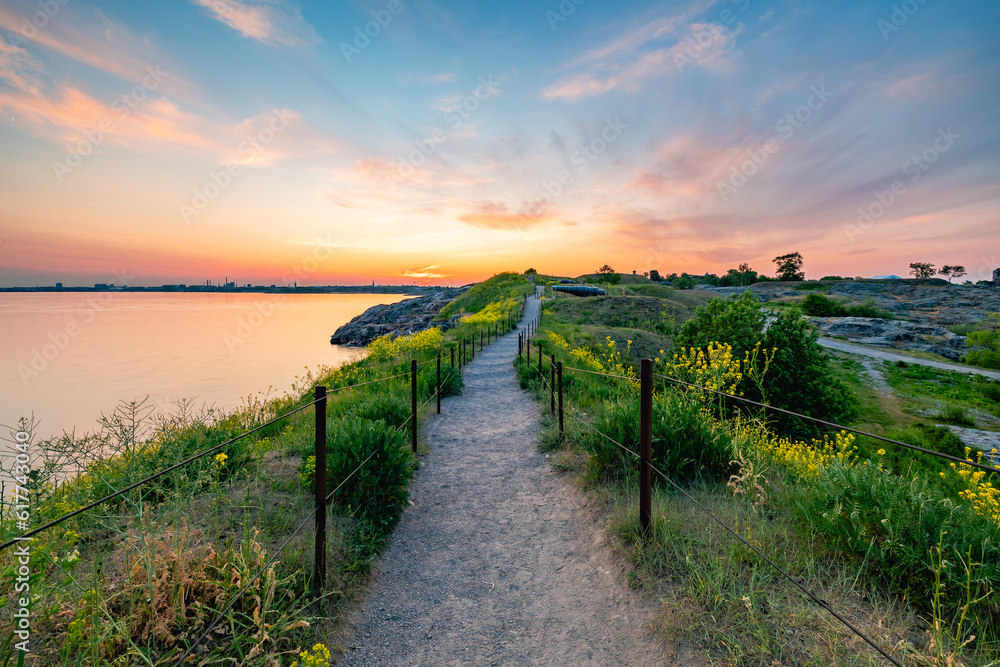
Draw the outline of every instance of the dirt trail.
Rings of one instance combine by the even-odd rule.
[[[511,362],[517,351],[517,332],[502,337],[465,368],[465,393],[443,400],[442,414],[426,421],[422,437],[431,449],[411,487],[412,501],[380,561],[372,588],[359,612],[355,636],[342,660],[354,666],[393,665],[662,665],[665,652],[648,631],[654,606],[626,588],[621,566],[613,556],[581,493],[553,473],[536,443],[540,417],[534,403],[518,386]],[[538,314],[539,301],[531,298],[524,321]]]
[[[995,380],[1000,380],[1000,372],[983,369],[969,366],[919,358],[888,351],[879,350],[827,338],[821,337],[817,340],[821,346],[856,355],[862,355],[888,361],[902,361],[913,364],[931,367],[939,369],[963,373],[976,374]]]

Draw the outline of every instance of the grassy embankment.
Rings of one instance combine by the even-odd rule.
[[[999,657],[1000,600],[993,590],[1000,582],[998,491],[971,471],[959,471],[934,459],[835,434],[820,442],[789,441],[772,432],[753,414],[737,417],[709,396],[659,384],[654,402],[653,462],[700,501],[905,664],[985,665]],[[633,457],[568,416],[564,440],[551,419],[542,440],[556,467],[571,472],[608,508],[611,531],[632,563],[631,583],[662,599],[658,628],[670,642],[699,645],[718,664],[884,664],[880,657],[687,500],[661,483],[654,484],[653,536],[644,540],[639,532],[637,510],[638,465]],[[668,297],[658,304],[633,296],[547,301],[537,338],[566,365],[634,377],[640,356],[658,357],[657,372],[725,389],[737,386],[739,375],[752,370],[722,349],[701,357],[673,358],[669,337],[691,312],[691,305]],[[566,409],[633,450],[638,449],[638,382],[565,372]],[[948,451],[956,442],[938,430],[920,427],[916,418],[898,425],[849,361],[833,367],[860,394],[856,422],[886,434]],[[534,373],[521,366],[522,386],[539,389]],[[992,386],[977,394],[990,401],[997,388]]]
[[[171,665],[217,614],[284,543],[314,507],[314,411],[309,408],[39,535],[32,545],[29,665]],[[313,536],[312,519],[216,627],[192,664],[290,665],[304,648],[320,643],[336,647],[344,604],[362,592],[369,569],[407,504],[407,484],[419,462],[409,449],[410,378],[401,378],[331,394],[328,407],[328,490],[332,490],[374,451],[375,456],[335,493],[328,521],[328,579],[323,598],[312,598]],[[172,419],[154,421],[143,404],[122,404],[95,434],[30,445],[33,452],[49,451],[48,466],[39,460],[31,480],[31,527],[38,526],[310,402],[315,385],[324,384],[333,390],[409,371],[410,358],[425,362],[443,352],[443,395],[458,393],[462,376],[447,363],[456,340],[516,314],[531,286],[522,276],[503,274],[476,286],[450,304],[445,315],[468,314],[456,328],[443,332],[438,328],[408,336],[375,340],[368,355],[338,368],[323,368],[300,379],[286,397],[251,402],[229,414],[193,413],[184,405]],[[6,583],[0,597],[0,666],[17,664],[12,620],[17,559],[12,548],[0,553],[0,577]],[[419,368],[419,402],[432,398],[436,372],[430,362]],[[0,540],[20,535],[9,510],[0,522]],[[80,473],[56,488],[54,481],[70,467]]]

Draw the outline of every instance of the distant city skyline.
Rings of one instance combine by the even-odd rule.
[[[772,257],[801,251],[807,277],[907,275],[910,261],[966,266],[968,281],[989,280],[1000,265],[1000,73],[1000,5],[994,2],[740,0],[468,3],[421,0],[355,0],[349,3],[284,0],[198,0],[141,4],[122,0],[0,1],[0,286],[107,283],[129,274],[136,285],[189,284],[225,274],[251,284],[398,284],[412,281],[459,285],[508,270],[580,275],[607,263],[620,271],[723,273],[744,261],[761,274],[774,275]]]

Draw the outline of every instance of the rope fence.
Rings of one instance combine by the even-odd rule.
[[[543,371],[542,343],[531,339],[538,325],[536,318],[519,334],[518,365],[527,364],[532,376],[537,374],[540,388],[550,392],[552,411],[556,412],[554,396],[558,393],[559,432],[564,433],[564,414],[639,460],[640,476],[639,509],[640,529],[647,537],[651,530],[651,475],[656,474],[791,583],[813,602],[893,665],[902,667],[901,663],[890,655],[872,639],[786,570],[756,547],[653,464],[651,460],[653,377],[676,385],[705,391],[766,410],[771,410],[803,419],[826,427],[848,432],[995,473],[1000,471],[1000,466],[992,467],[868,432],[805,415],[653,372],[653,360],[643,358],[640,363],[639,391],[640,407],[640,452],[635,451],[599,429],[564,406],[562,372],[568,371],[635,383],[638,378],[563,365],[550,354],[548,362],[550,372]],[[533,359],[532,342],[538,350],[537,367]]]
[[[326,434],[328,397],[333,394],[410,376],[411,394],[411,414],[396,428],[395,433],[410,425],[412,452],[417,452],[418,413],[436,399],[436,412],[441,413],[442,383],[442,349],[435,357],[420,362],[411,359],[409,371],[331,389],[321,385],[315,387],[313,400],[214,446],[200,452],[123,488],[0,544],[1,551],[21,542],[33,540],[34,536],[128,493],[203,458],[216,453],[248,437],[310,408],[315,408],[316,472],[314,482],[315,505],[265,563],[236,593],[177,660],[176,666],[187,662],[212,631],[230,612],[257,580],[275,564],[283,552],[302,531],[310,520],[314,518],[316,527],[314,562],[314,592],[318,598],[325,587],[326,569],[326,510],[338,491],[364,467],[385,445],[375,449],[331,491],[326,492],[326,475],[319,472],[326,469]],[[458,339],[449,347],[451,369],[459,369],[475,357],[477,333],[480,350],[504,334],[517,328],[527,302],[527,297],[519,309],[467,338]],[[436,374],[430,396],[418,405],[418,370],[428,364],[436,364]]]

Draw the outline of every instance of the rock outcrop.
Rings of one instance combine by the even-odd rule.
[[[331,337],[331,344],[351,346],[364,346],[386,334],[405,335],[428,329],[435,325],[446,329],[454,324],[456,317],[447,322],[434,322],[435,318],[446,305],[463,292],[465,288],[447,288],[429,295],[406,300],[393,304],[382,304],[372,307],[339,328]]]
[[[965,336],[955,334],[943,327],[910,322],[889,320],[874,318],[845,317],[841,318],[813,318],[809,321],[816,326],[822,335],[846,337],[853,342],[870,345],[892,347],[898,347],[935,353],[956,361],[961,359],[964,347]]]

